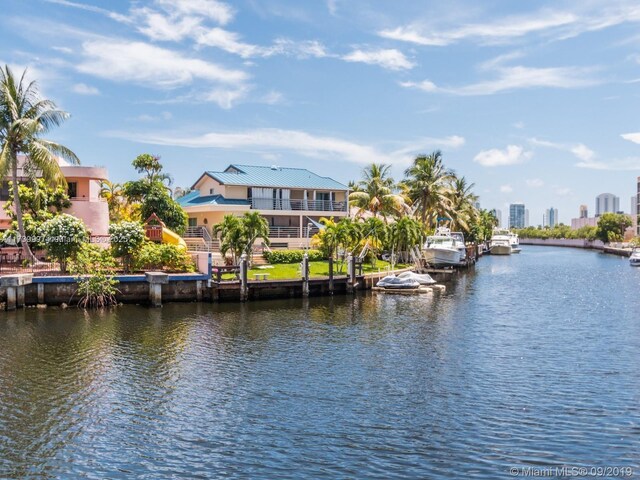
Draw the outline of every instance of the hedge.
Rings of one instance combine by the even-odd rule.
[[[270,264],[280,264],[297,263],[302,262],[304,253],[308,254],[309,261],[320,261],[325,259],[323,254],[318,250],[307,250],[309,251],[301,250],[277,250],[272,251],[264,251],[263,256]]]

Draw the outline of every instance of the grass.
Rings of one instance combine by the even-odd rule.
[[[294,263],[292,264],[274,264],[272,268],[264,269],[254,268],[249,270],[248,275],[249,280],[255,280],[255,274],[268,274],[268,280],[301,279],[300,263]],[[329,273],[328,261],[320,261],[316,262],[310,262],[310,277],[327,277]],[[375,267],[367,263],[363,264],[363,273],[379,272],[378,271],[384,272],[386,268],[390,266],[389,262],[378,260]],[[347,271],[347,267],[346,263],[342,265],[342,270],[338,271],[339,265],[334,262],[334,275],[346,275]],[[396,268],[404,268],[406,265],[396,265]]]

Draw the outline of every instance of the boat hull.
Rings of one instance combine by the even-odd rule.
[[[460,253],[457,249],[446,249],[428,248],[423,251],[423,257],[425,261],[429,264],[434,265],[460,265],[461,262]]]
[[[631,266],[640,266],[640,258],[630,258],[629,262]]]
[[[493,255],[509,255],[513,253],[512,251],[512,247],[511,246],[501,245],[495,245],[490,248],[490,253]]]

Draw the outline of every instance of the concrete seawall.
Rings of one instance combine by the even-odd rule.
[[[607,253],[626,257],[630,256],[631,251],[630,249],[606,244],[599,240],[592,241],[584,239],[540,239],[520,238],[520,245],[536,245],[545,246],[566,247],[588,249],[595,249]]]

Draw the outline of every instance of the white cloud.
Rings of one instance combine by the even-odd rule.
[[[391,154],[394,158],[404,158],[413,157],[430,149],[438,148],[455,149],[462,147],[466,142],[465,138],[457,135],[453,135],[442,138],[424,137],[411,142],[399,149],[393,151]]]
[[[483,166],[488,167],[504,166],[524,163],[532,157],[532,152],[524,150],[523,146],[512,145],[508,145],[505,150],[492,149],[479,152],[474,158],[473,161],[478,163]]]
[[[544,186],[544,182],[541,179],[535,178],[531,179],[527,179],[525,182],[528,187],[535,188],[539,188],[543,186]]]
[[[557,187],[555,191],[556,195],[561,196],[567,196],[571,194],[571,189],[567,187]]]
[[[215,0],[157,0],[154,2],[174,15],[198,15],[213,20],[223,26],[232,20],[234,15],[234,10],[229,4]]]
[[[415,65],[414,63],[407,59],[403,53],[395,49],[383,49],[366,51],[359,49],[357,49],[342,57],[346,62],[360,62],[368,64],[377,65],[390,70],[399,70],[412,69]]]
[[[522,37],[531,33],[543,31],[550,28],[568,25],[576,21],[576,16],[570,13],[542,11],[529,16],[507,17],[492,23],[481,23],[465,25],[461,27],[448,30],[437,31],[429,27],[422,27],[415,25],[404,26],[380,31],[379,35],[386,38],[428,46],[444,46],[468,39],[477,39],[489,43],[500,42],[518,37]]]
[[[595,161],[597,160],[582,161],[575,164],[576,167],[598,170],[617,171],[640,170],[640,157],[629,157],[621,159],[614,159],[607,161]]]
[[[82,46],[84,59],[77,65],[77,69],[81,72],[116,81],[129,81],[159,88],[171,88],[190,84],[196,79],[232,84],[242,82],[248,78],[243,71],[227,69],[216,64],[195,58],[191,58],[177,52],[141,42],[130,42],[119,40],[93,40],[84,42]]]
[[[329,136],[319,136],[297,130],[286,130],[271,128],[266,128],[239,132],[214,132],[198,136],[186,136],[180,137],[168,132],[153,134],[135,134],[128,132],[110,132],[109,135],[143,143],[159,145],[167,145],[194,148],[248,149],[282,150],[291,151],[310,157],[335,158],[357,163],[366,164],[373,162],[388,162],[391,158],[373,147]]]
[[[463,23],[443,29],[425,22],[415,22],[411,24],[383,30],[377,33],[382,37],[426,46],[445,46],[464,41],[471,41],[481,44],[490,45],[517,41],[528,35],[537,35],[558,40],[568,39],[586,33],[600,30],[626,23],[636,23],[640,21],[640,6],[634,1],[620,1],[612,2],[580,2],[572,4],[573,10],[543,9],[524,15],[508,16],[487,22]]]
[[[201,18],[193,16],[187,16],[173,17],[147,8],[143,8],[134,11],[136,16],[144,18],[140,22],[138,30],[152,40],[163,41],[172,41],[177,42],[188,36],[201,25]]]
[[[576,67],[537,68],[521,66],[503,66],[496,69],[498,75],[495,79],[457,87],[440,87],[429,80],[418,82],[402,82],[401,86],[409,88],[416,88],[428,92],[439,92],[465,96],[490,95],[506,91],[531,88],[574,88],[591,86],[600,82],[589,75],[594,71],[590,68]]]
[[[626,140],[630,141],[637,144],[640,144],[640,132],[636,132],[634,133],[630,133],[622,134],[621,137]]]
[[[235,103],[244,98],[249,91],[250,87],[242,85],[234,88],[217,88],[211,91],[204,96],[204,100],[218,104],[222,109],[229,109],[233,107]]]
[[[569,152],[579,159],[585,162],[591,161],[596,155],[594,151],[590,149],[585,145],[581,143],[576,144],[552,142],[535,138],[529,139],[529,143],[536,146],[546,147]]]
[[[83,83],[77,83],[79,84],[74,84],[72,88],[73,92],[74,92],[81,95],[99,95],[100,91],[95,87],[89,86]]]
[[[507,185],[504,185],[500,186],[500,192],[503,193],[512,193],[513,191],[513,189],[511,185],[505,184]]]
[[[521,121],[519,121],[515,123],[514,122],[513,126],[518,129],[523,129],[525,127],[525,123]]]
[[[327,7],[331,15],[336,15],[337,11],[337,0],[327,0]]]
[[[129,131],[119,132],[107,132],[106,135],[147,144],[177,146],[191,148],[210,148],[231,149],[276,154],[283,152],[294,152],[308,157],[334,159],[363,164],[374,162],[381,162],[399,164],[408,164],[415,154],[423,150],[427,145],[448,144],[454,147],[464,143],[463,137],[453,136],[442,139],[428,138],[412,142],[413,147],[408,146],[394,151],[386,152],[372,146],[335,137],[318,135],[303,131],[272,128],[263,128],[236,132],[215,132],[192,136],[178,136],[171,132],[133,133]],[[415,147],[419,144],[420,148]]]
[[[196,35],[196,42],[199,44],[219,48],[230,53],[239,55],[243,58],[248,58],[260,55],[264,55],[265,51],[258,46],[242,42],[238,34],[219,28],[213,28],[211,29],[203,29]]]
[[[145,114],[141,114],[134,118],[127,120],[133,120],[143,122],[148,122],[167,121],[173,118],[172,112],[164,111],[157,115]]]

